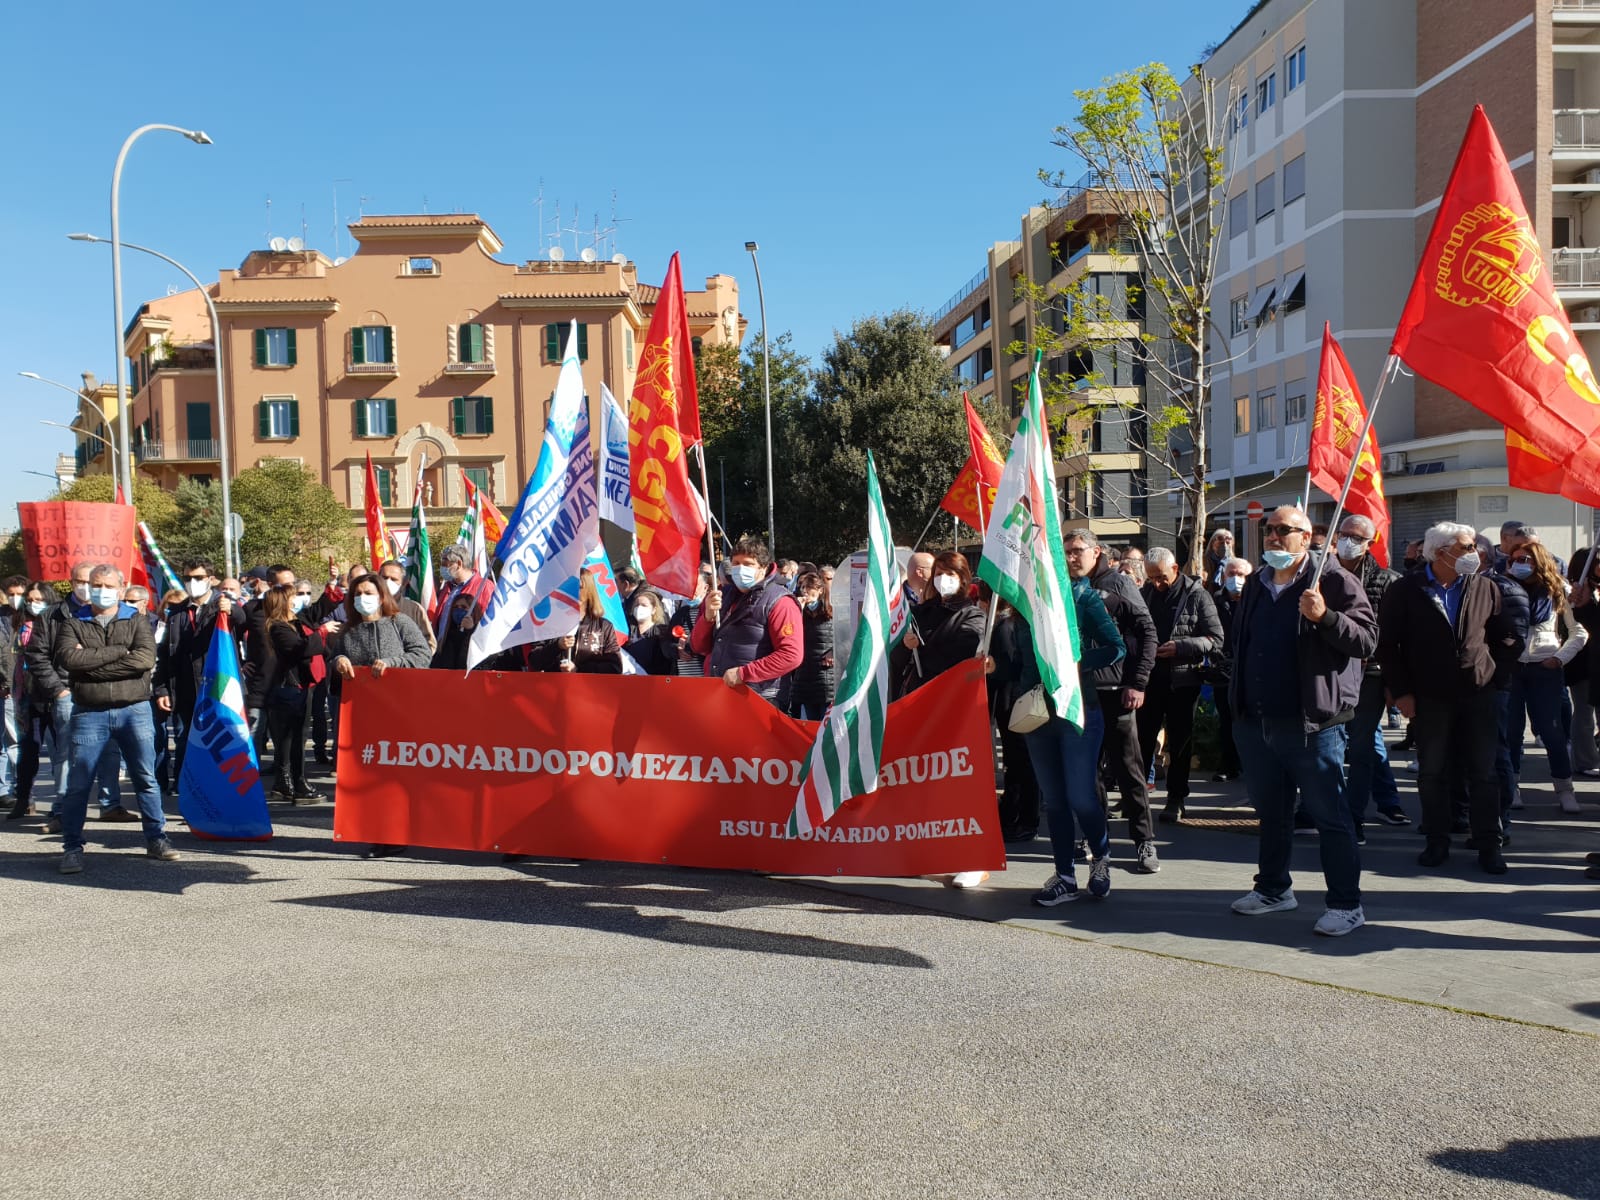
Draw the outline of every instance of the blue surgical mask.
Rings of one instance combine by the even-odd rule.
[[[1243,576],[1234,575],[1226,577],[1223,582],[1224,589],[1231,595],[1239,595],[1242,591],[1245,581]]]
[[[1510,575],[1518,579],[1525,579],[1531,577],[1533,573],[1533,565],[1528,562],[1515,562],[1510,564],[1508,570]]]
[[[117,589],[113,587],[91,586],[90,591],[90,604],[97,610],[109,609],[117,606],[118,602]]]
[[[736,588],[742,591],[747,591],[755,585],[759,577],[759,569],[755,566],[743,564],[735,564],[730,567],[729,572],[730,580]]]
[[[31,615],[36,617],[43,614],[47,608],[47,604],[43,601],[30,601],[27,606],[28,611]]]
[[[814,598],[805,602],[805,607],[807,611],[815,611],[818,607],[819,601]]]
[[[379,597],[371,593],[362,593],[354,596],[354,607],[361,616],[371,616],[379,611],[381,604]]]
[[[1284,550],[1265,549],[1263,553],[1263,558],[1270,567],[1275,570],[1284,570],[1294,565],[1298,556],[1291,552]]]
[[[296,614],[300,613],[306,608],[310,601],[311,597],[305,594],[295,594],[290,601],[291,611]]]

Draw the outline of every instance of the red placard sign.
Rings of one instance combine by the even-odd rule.
[[[70,578],[72,567],[79,562],[106,563],[116,566],[127,580],[134,567],[133,554],[136,511],[131,505],[69,501],[19,502],[18,510],[27,568],[35,580],[62,580]]]
[[[814,837],[792,840],[784,836],[816,725],[785,717],[745,689],[694,678],[392,671],[375,680],[363,669],[343,686],[334,835],[343,840],[802,874],[903,876],[1004,867],[1005,855],[998,828],[993,759],[981,661],[973,660],[949,671],[890,707],[878,790],[852,800]]]

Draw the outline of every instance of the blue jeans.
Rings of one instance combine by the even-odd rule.
[[[1024,736],[1043,804],[1047,813],[1057,875],[1064,879],[1074,878],[1074,817],[1087,840],[1094,860],[1109,854],[1109,838],[1106,811],[1098,796],[1097,769],[1103,733],[1103,717],[1099,707],[1085,709],[1085,725],[1081,735],[1065,720],[1054,716],[1042,727]]]
[[[119,748],[138,798],[146,839],[163,837],[165,824],[161,795],[153,774],[153,724],[148,703],[141,701],[108,710],[76,709],[70,723],[71,767],[66,795],[54,811],[61,821],[64,850],[82,850],[84,843],[83,832],[89,792],[95,781],[109,744]]]
[[[71,694],[54,700],[52,708],[53,743],[52,764],[56,787],[56,802],[59,806],[69,790],[69,769],[72,762],[70,724],[74,709]],[[121,763],[115,742],[108,742],[98,768],[96,778],[98,803],[102,811],[122,807],[120,776]]]
[[[1348,738],[1344,725],[1306,734],[1300,717],[1283,718],[1239,717],[1233,724],[1249,798],[1257,811],[1260,829],[1256,891],[1266,896],[1278,897],[1291,887],[1290,863],[1293,843],[1293,821],[1297,791],[1304,810],[1316,824],[1329,909],[1351,909],[1360,905],[1360,859],[1350,807],[1344,800],[1344,761]]]
[[[1382,732],[1385,702],[1381,676],[1364,680],[1361,696],[1348,729],[1349,744],[1346,789],[1347,800],[1354,824],[1361,825],[1370,799],[1379,810],[1399,809],[1398,789],[1388,763]]]
[[[1520,776],[1523,746],[1524,721],[1529,722],[1546,750],[1552,779],[1571,780],[1572,766],[1568,736],[1569,720],[1564,719],[1564,710],[1568,702],[1563,671],[1545,667],[1537,663],[1519,663],[1512,677],[1508,698],[1504,739],[1509,750],[1513,774]]]
[[[4,699],[3,723],[0,727],[0,794],[12,790],[17,768],[19,740],[17,724],[17,710],[12,697],[8,696]],[[25,702],[21,707],[25,720],[28,706]]]

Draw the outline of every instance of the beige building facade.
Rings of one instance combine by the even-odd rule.
[[[501,242],[486,222],[474,215],[367,216],[349,227],[359,249],[336,263],[315,250],[256,250],[209,288],[222,325],[222,365],[229,414],[227,448],[234,473],[270,460],[289,459],[309,467],[353,510],[363,507],[365,459],[371,455],[391,518],[402,521],[420,479],[428,508],[459,509],[464,505],[463,473],[504,508],[514,504],[536,461],[568,331],[576,321],[593,434],[598,440],[602,383],[626,401],[659,287],[640,281],[632,261],[500,261]],[[124,331],[133,391],[130,408],[138,470],[171,488],[185,478],[218,479],[223,433],[216,409],[216,349],[203,299],[193,290],[142,304]],[[685,298],[695,345],[741,341],[745,328],[735,279],[719,273]],[[105,469],[99,444],[79,450],[86,470]]]

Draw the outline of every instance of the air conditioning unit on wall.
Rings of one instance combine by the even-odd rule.
[[[1596,167],[1580,172],[1578,178],[1578,182],[1584,184],[1600,184],[1600,167]]]
[[[1386,453],[1382,457],[1382,470],[1387,474],[1404,473],[1407,469],[1407,457],[1405,452],[1397,451]]]

